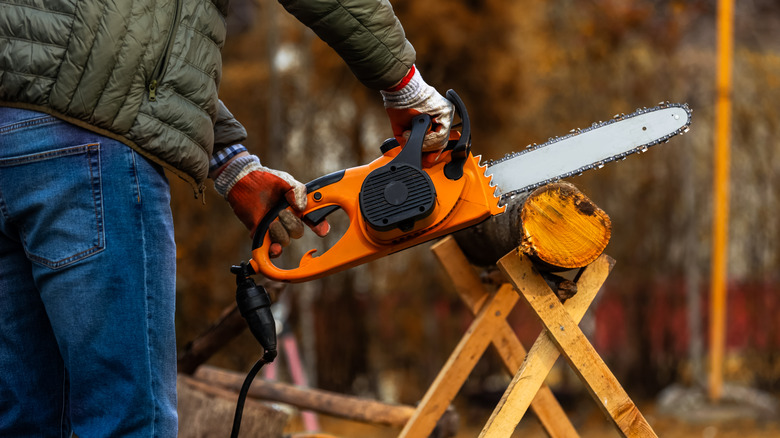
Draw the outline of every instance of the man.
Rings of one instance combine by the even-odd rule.
[[[30,1],[0,0],[0,436],[147,436],[176,436],[174,303],[175,251],[166,170],[188,181],[200,195],[208,175],[250,231],[283,195],[299,210],[305,208],[305,187],[286,173],[264,167],[240,145],[247,133],[217,98],[227,0],[66,0]],[[281,0],[284,7],[331,45],[365,85],[381,91],[395,134],[402,140],[412,114],[428,112],[437,122],[425,142],[428,151],[443,147],[452,118],[452,106],[424,81],[414,66],[415,54],[387,0]],[[298,228],[297,218],[284,221],[290,229]],[[314,231],[324,236],[328,224],[321,224]],[[278,243],[271,250],[274,255],[282,251]]]

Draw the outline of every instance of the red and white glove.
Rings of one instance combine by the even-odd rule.
[[[228,201],[236,215],[253,234],[262,218],[284,197],[295,210],[302,211],[307,207],[307,193],[305,185],[294,179],[290,174],[262,166],[255,155],[242,155],[229,162],[214,180],[216,190]],[[288,246],[292,238],[301,238],[304,230],[302,220],[288,210],[283,210],[279,216],[279,220],[272,223],[269,229],[272,244],[269,250],[270,257],[279,257],[283,247]],[[331,228],[326,220],[311,228],[320,237],[325,236]]]
[[[403,146],[411,133],[411,122],[415,115],[428,114],[432,120],[431,131],[425,136],[423,144],[423,152],[437,151],[445,147],[447,143],[454,113],[454,105],[425,82],[416,68],[412,66],[406,76],[396,85],[389,89],[381,91],[384,102],[384,106],[389,116],[394,136]]]

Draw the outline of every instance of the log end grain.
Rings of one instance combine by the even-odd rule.
[[[565,182],[555,182],[538,188],[532,192],[515,196],[508,201],[504,213],[490,218],[477,225],[458,232],[452,235],[471,263],[478,266],[494,266],[496,261],[517,247],[530,257],[540,267],[549,270],[564,270],[582,267],[591,263],[603,253],[611,236],[611,222],[608,215],[573,185]]]
[[[609,216],[573,185],[566,183],[557,183],[544,186],[532,192],[524,204],[521,213],[523,232],[521,247],[522,251],[549,265],[568,269],[580,267],[590,264],[605,250],[611,236],[611,222]]]

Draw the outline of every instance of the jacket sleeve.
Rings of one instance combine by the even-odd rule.
[[[243,125],[235,119],[235,118],[220,99],[218,105],[217,119],[214,125],[214,153],[227,147],[235,144],[242,143],[247,137],[247,132]]]
[[[376,90],[389,88],[403,78],[414,63],[416,54],[394,12],[388,0],[279,0],[286,10],[311,29],[341,56],[358,79],[368,87]]]

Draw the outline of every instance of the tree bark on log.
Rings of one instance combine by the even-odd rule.
[[[508,200],[506,211],[479,224],[454,234],[455,239],[471,263],[478,266],[491,266],[509,252],[518,247],[536,263],[553,271],[578,268],[588,265],[601,255],[608,243],[611,235],[611,222],[608,215],[572,184],[564,182],[555,182],[516,196]]]

